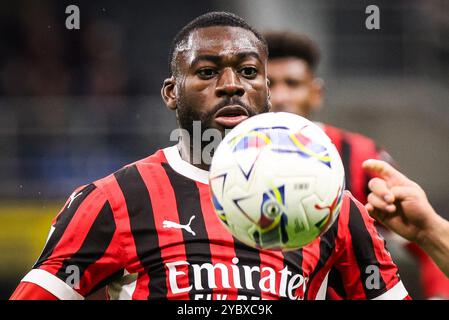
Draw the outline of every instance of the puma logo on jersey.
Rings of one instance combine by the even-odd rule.
[[[82,192],[81,192],[77,194],[74,191],[70,197],[70,201],[67,207],[68,208],[70,208],[71,205],[75,199],[81,195],[82,195]]]
[[[163,221],[163,226],[164,228],[168,228],[183,229],[190,233],[194,236],[196,236],[196,233],[191,229],[190,225],[192,221],[195,217],[195,215],[193,215],[190,219],[188,224],[187,225],[183,225],[172,221],[166,220]]]

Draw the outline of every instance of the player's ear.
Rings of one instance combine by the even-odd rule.
[[[312,84],[312,90],[311,103],[312,111],[317,111],[320,109],[323,102],[324,94],[324,80],[320,78],[314,78]]]
[[[270,82],[271,84],[270,79],[267,78],[266,84],[267,86],[268,95],[268,99],[271,99],[271,95],[270,84]]]
[[[272,107],[271,98],[270,81],[267,77],[267,91],[269,111],[271,111]]]
[[[165,103],[169,109],[174,110],[177,108],[177,95],[176,82],[174,77],[173,76],[170,78],[168,78],[164,80],[161,92],[162,97]]]

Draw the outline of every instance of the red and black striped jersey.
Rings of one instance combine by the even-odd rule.
[[[351,192],[356,199],[365,204],[367,200],[367,197],[370,192],[368,188],[368,182],[372,177],[365,173],[362,167],[362,163],[368,159],[378,159],[393,163],[391,156],[384,150],[377,145],[374,140],[358,133],[348,131],[326,124],[318,123],[321,127],[331,139],[336,147],[342,159],[345,171],[345,188]]]
[[[345,189],[349,190],[357,200],[364,204],[367,202],[367,198],[370,191],[368,187],[368,181],[372,178],[369,174],[365,173],[362,167],[362,163],[366,160],[371,158],[376,159],[381,159],[391,163],[393,162],[388,153],[378,147],[375,141],[361,134],[352,132],[323,123],[316,123],[323,129],[333,142],[337,149],[341,157],[345,172]],[[337,270],[333,268],[329,276],[329,285],[334,290],[330,296],[333,300],[339,298],[335,290],[339,291],[341,296],[345,295],[341,281],[341,278]],[[383,232],[388,232],[383,230]]]
[[[81,299],[107,284],[110,299],[310,299],[324,299],[330,269],[336,268],[342,278],[348,299],[403,299],[408,295],[398,275],[398,271],[375,228],[373,222],[361,204],[346,191],[338,219],[326,233],[304,248],[290,252],[268,251],[251,248],[234,239],[221,223],[213,210],[208,185],[208,173],[182,160],[175,145],[159,151],[149,157],[131,164],[104,178],[75,190],[55,219],[43,252],[33,268],[21,281],[34,283],[61,299]]]

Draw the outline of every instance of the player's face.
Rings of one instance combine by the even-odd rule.
[[[271,100],[272,106],[272,111],[278,112],[281,111],[294,113],[308,118],[314,110],[319,108],[321,103],[321,87],[317,79],[315,79],[308,65],[303,59],[293,58],[281,58],[269,59],[268,64],[268,77],[270,81]]]
[[[193,121],[201,121],[202,130],[212,128],[219,129],[223,134],[226,128],[232,128],[249,117],[269,110],[268,89],[266,69],[267,57],[257,37],[250,31],[236,27],[209,27],[195,30],[180,47],[178,57],[178,73],[174,78],[175,83],[173,95],[175,99],[173,106],[177,111],[180,127],[191,131]]]

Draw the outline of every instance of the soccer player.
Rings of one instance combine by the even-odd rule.
[[[270,84],[272,111],[280,111],[291,112],[299,115],[308,118],[321,108],[323,97],[323,80],[316,76],[316,69],[319,63],[320,55],[318,46],[309,37],[291,32],[278,31],[264,33],[268,44],[270,55],[268,65],[268,76]],[[323,123],[318,123],[335,144],[342,158],[345,170],[345,186],[361,203],[366,203],[367,197],[369,193],[368,182],[371,176],[362,169],[362,162],[368,159],[380,159],[392,162],[391,157],[385,151],[378,147],[372,139],[357,133],[351,132]],[[407,243],[406,247],[408,251],[418,258],[423,291],[425,298],[444,298],[449,299],[449,282],[427,255],[413,243]],[[331,273],[331,284],[334,289],[334,282],[340,282],[339,275],[334,269]],[[334,298],[339,298],[335,291],[331,289],[330,296]],[[340,295],[344,294],[340,291]]]
[[[429,254],[438,265],[445,273],[449,278],[449,222],[438,215],[428,201],[425,193],[419,185],[409,179],[386,162],[373,159],[363,162],[363,167],[366,172],[378,176],[370,180],[369,185],[371,192],[368,197],[367,209],[371,215],[384,225],[408,240],[415,242]]]
[[[110,299],[324,299],[329,271],[333,266],[340,271],[348,299],[408,299],[408,294],[399,277],[397,269],[373,225],[374,221],[363,206],[348,193],[344,194],[341,210],[337,220],[326,233],[304,248],[291,252],[268,251],[253,249],[236,240],[224,228],[214,212],[208,185],[208,166],[206,162],[196,163],[192,141],[193,121],[200,121],[202,130],[215,129],[222,133],[253,115],[268,111],[270,106],[266,64],[268,57],[267,45],[263,37],[243,20],[232,14],[220,12],[205,14],[193,20],[175,36],[170,54],[171,77],[163,83],[162,96],[167,106],[176,113],[179,126],[184,132],[177,145],[160,150],[146,158],[126,166],[117,172],[74,191],[55,220],[42,255],[12,295],[11,299],[82,299],[107,284]]]

